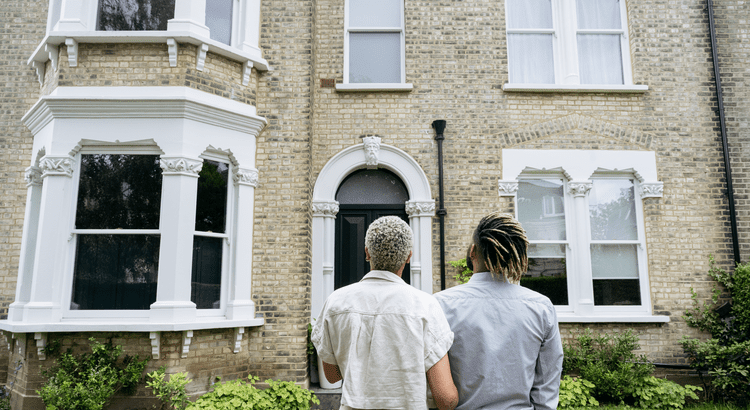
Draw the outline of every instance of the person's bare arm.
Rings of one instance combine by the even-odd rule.
[[[433,398],[439,410],[452,410],[458,405],[458,393],[452,378],[448,356],[447,354],[428,370],[426,374],[427,378]]]
[[[343,379],[339,368],[337,365],[330,364],[323,361],[323,368],[325,376],[329,383],[335,383]]]

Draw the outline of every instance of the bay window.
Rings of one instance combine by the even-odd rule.
[[[174,18],[175,4],[175,0],[99,0],[97,15],[97,30],[106,31],[138,31],[167,30],[167,21]]]

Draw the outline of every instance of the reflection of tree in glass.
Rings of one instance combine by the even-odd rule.
[[[107,31],[136,31],[159,30],[166,30],[168,20],[174,18],[174,14],[175,0],[99,0],[98,30]]]
[[[593,240],[632,240],[637,239],[635,214],[634,190],[632,184],[628,187],[619,189],[619,194],[616,199],[608,201],[599,201],[599,203],[590,206],[591,235]]]
[[[228,164],[205,160],[199,176],[197,195],[196,220],[196,231],[220,233],[225,233],[225,227],[228,181]]]
[[[159,223],[162,176],[158,156],[150,155],[94,154],[96,155],[81,155],[81,167],[76,219],[76,229],[158,229]]]

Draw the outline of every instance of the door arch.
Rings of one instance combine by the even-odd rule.
[[[336,199],[338,188],[347,176],[360,169],[384,169],[393,173],[402,181],[408,192],[408,200],[404,205],[414,237],[410,270],[411,286],[429,293],[433,293],[432,264],[432,218],[435,214],[435,202],[432,197],[429,182],[424,172],[414,158],[398,148],[380,143],[380,137],[365,137],[364,142],[347,148],[332,157],[318,175],[313,191],[312,212],[312,235],[311,316],[314,320],[319,314],[328,295],[334,291],[335,234],[335,220],[341,206]]]

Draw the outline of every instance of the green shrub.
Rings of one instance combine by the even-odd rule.
[[[712,399],[736,403],[743,405],[750,403],[750,264],[738,264],[732,274],[717,267],[714,258],[710,257],[709,276],[722,285],[729,299],[721,297],[722,290],[714,286],[710,301],[699,302],[696,292],[692,290],[693,307],[685,313],[684,318],[689,325],[711,334],[712,338],[706,341],[684,337],[681,343],[691,362],[691,366],[699,371],[701,375],[705,374],[710,377],[704,380],[708,397]]]
[[[682,409],[685,405],[687,397],[698,401],[698,397],[695,392],[702,390],[700,387],[689,385],[682,386],[674,382],[668,380],[657,378],[652,376],[648,376],[637,382],[634,387],[635,406],[646,409],[673,409],[678,410]]]
[[[166,409],[183,410],[187,407],[189,401],[185,387],[193,380],[187,378],[187,373],[178,373],[170,375],[166,381],[164,365],[159,369],[147,374],[148,379],[146,384],[148,388],[151,388],[154,395],[161,400],[162,404],[161,409],[168,408]]]
[[[559,397],[559,403],[558,408],[563,409],[590,406],[599,406],[599,402],[593,397],[592,393],[595,386],[590,381],[580,378],[576,378],[566,375],[562,377],[560,384]]]
[[[97,342],[94,338],[90,338],[91,353],[74,356],[70,350],[60,356],[55,366],[41,373],[48,379],[38,392],[48,410],[101,410],[114,394],[121,391],[132,395],[141,379],[147,360],[139,361],[137,357],[124,356],[123,361],[119,359],[122,352],[122,346],[113,347],[111,343],[104,344]]]
[[[459,284],[463,284],[467,283],[470,279],[473,273],[471,269],[467,266],[467,262],[466,258],[454,261],[448,261],[455,269],[457,267],[458,273],[452,277],[457,280]]]

